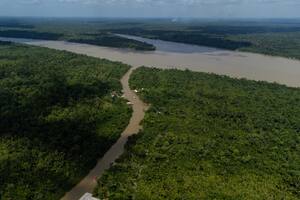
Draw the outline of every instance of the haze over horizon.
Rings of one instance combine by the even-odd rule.
[[[300,1],[296,0],[0,0],[0,16],[22,16],[45,17],[173,17],[214,18],[300,18]]]

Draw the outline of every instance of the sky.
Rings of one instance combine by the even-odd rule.
[[[300,18],[300,0],[0,0],[0,16],[31,16],[54,17],[171,17],[176,18],[182,17],[205,18]]]

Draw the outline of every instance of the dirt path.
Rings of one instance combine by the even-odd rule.
[[[138,133],[141,128],[140,123],[143,119],[146,111],[148,107],[145,103],[141,101],[137,95],[130,89],[129,84],[129,78],[134,68],[132,68],[122,77],[121,81],[125,97],[128,101],[132,102],[132,106],[133,110],[132,116],[128,125],[118,140],[105,154],[98,162],[96,166],[90,171],[88,175],[81,180],[72,190],[65,194],[62,200],[77,200],[87,192],[92,193],[96,185],[96,179],[100,178],[106,169],[108,169],[113,162],[124,152],[124,145],[126,144],[128,137],[134,134]]]

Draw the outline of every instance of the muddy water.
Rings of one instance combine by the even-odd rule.
[[[112,48],[100,47],[92,45],[79,44],[60,41],[48,41],[7,38],[0,38],[0,40],[6,40],[51,48],[61,50],[65,50],[76,53],[123,62],[131,65],[135,67],[142,66],[152,66],[162,68],[168,68],[189,69],[195,71],[210,72],[235,77],[281,83],[290,86],[300,87],[300,61],[292,60],[283,58],[266,56],[257,54],[228,51],[204,47],[196,47],[192,45],[184,45],[176,43],[163,43],[160,41],[146,41],[157,45],[157,51],[151,52],[142,52],[127,50],[123,50]],[[83,180],[62,198],[64,200],[78,200],[85,192],[92,192],[96,184],[96,179],[102,175],[105,170],[109,168],[111,163],[123,153],[125,144],[129,136],[139,131],[140,127],[140,123],[144,116],[144,112],[148,107],[129,89],[128,80],[132,71],[132,68],[121,80],[124,92],[126,98],[133,103],[133,114],[128,126],[124,131],[119,139],[104,156]]]
[[[210,72],[223,75],[228,75],[232,77],[245,78],[255,80],[262,80],[272,82],[276,82],[290,86],[296,87],[300,87],[300,61],[277,57],[266,56],[258,54],[239,52],[229,51],[211,48],[180,44],[176,43],[153,40],[146,39],[148,43],[152,43],[158,46],[157,51],[149,52],[142,52],[123,49],[109,48],[83,44],[79,44],[60,41],[47,41],[25,40],[18,41],[24,43],[52,48],[61,50],[65,50],[86,55],[109,59],[115,61],[120,61],[136,67],[141,66],[152,66],[162,68],[170,68],[189,69],[195,71]],[[14,41],[21,39],[10,39]]]
[[[94,188],[97,184],[96,180],[101,177],[104,171],[109,168],[112,163],[124,152],[124,145],[126,144],[128,137],[134,134],[138,133],[141,128],[140,123],[144,117],[145,111],[148,108],[147,105],[142,102],[134,92],[130,90],[128,83],[129,78],[133,68],[127,72],[121,80],[125,97],[128,101],[132,102],[133,113],[129,123],[127,127],[124,131],[121,136],[118,140],[106,153],[98,162],[96,166],[90,171],[88,175],[81,180],[72,190],[65,194],[62,200],[77,200],[87,192],[92,193]]]

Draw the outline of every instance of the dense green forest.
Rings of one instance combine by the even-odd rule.
[[[90,44],[109,47],[128,48],[138,50],[147,51],[151,51],[156,49],[153,45],[141,42],[135,40],[123,38],[110,33],[102,33],[86,34],[70,35],[66,35],[62,33],[41,32],[37,31],[29,30],[0,30],[0,37],[24,38],[34,39],[57,40],[63,40],[80,43]]]
[[[121,94],[121,85],[119,80],[129,68],[127,65],[70,53],[43,48],[19,45],[2,42],[0,46],[0,200],[57,200],[84,176],[95,164],[97,159],[119,138],[120,134],[127,125],[132,111],[121,98],[112,99],[111,92],[115,91]]]
[[[103,46],[130,48],[141,50],[153,50],[156,48],[152,45],[138,42],[134,40],[130,40],[116,36],[112,33],[128,34],[145,37],[185,43],[208,46],[227,49],[261,53],[269,55],[280,56],[291,58],[300,59],[300,20],[296,19],[234,20],[212,20],[190,19],[179,19],[175,20],[171,19],[114,19],[106,18],[74,19],[62,18],[58,19],[20,18],[0,18],[0,33],[7,35],[8,31],[25,31],[25,35],[32,35],[37,37],[41,34],[55,34],[50,37],[56,37],[60,39]]]
[[[206,20],[179,20],[175,22],[169,19],[160,20],[159,22],[154,20],[137,20],[117,22],[110,21],[111,23],[106,22],[105,26],[101,26],[104,22],[99,22],[102,31],[109,31],[115,33],[134,35],[153,39],[157,39],[178,42],[215,47],[219,48],[259,53],[276,56],[280,56],[290,58],[300,59],[300,19],[289,19],[285,20],[281,19],[273,20]]]
[[[7,41],[0,41],[0,46],[4,45],[8,45],[13,44],[11,42]]]
[[[121,37],[117,36],[113,34],[104,32],[105,33],[86,34],[78,36],[74,38],[68,39],[68,41],[73,42],[89,44],[111,47],[126,48],[145,51],[152,51],[156,49],[153,45],[138,41]]]
[[[237,27],[228,25],[212,26],[202,26],[202,30],[198,27],[187,27],[187,29],[179,30],[149,30],[140,28],[116,29],[111,31],[116,33],[140,36],[155,39],[200,45],[233,50],[238,50],[265,54],[275,56],[280,56],[289,58],[300,59],[300,22],[298,27],[290,27],[286,28],[282,27],[272,28],[249,27],[239,26]]]
[[[250,41],[252,45],[250,46],[239,49],[239,50],[244,51],[259,53],[265,54],[268,55],[279,56],[296,59],[300,59],[300,30],[299,32],[277,33],[250,34],[248,35],[239,35],[232,37],[233,40],[244,41]]]
[[[52,33],[44,32],[40,32],[24,30],[1,30],[0,33],[0,37],[4,37],[21,38],[39,39],[56,40],[58,40],[61,36],[62,38],[62,34]]]
[[[115,164],[99,181],[98,189],[94,192],[101,199],[231,199],[239,200],[284,199],[300,199],[300,89],[287,87],[282,85],[231,78],[225,76],[187,71],[138,68],[132,75],[130,81],[131,88],[138,90],[141,97],[151,105],[143,123],[143,131],[129,140],[126,152]]]
[[[232,50],[236,50],[240,48],[251,46],[251,43],[246,41],[240,41],[230,40],[226,38],[222,35],[211,34],[199,32],[197,31],[178,31],[170,30],[172,31],[166,30],[146,30],[138,28],[134,29],[122,29],[112,30],[116,33],[131,35],[133,35],[145,37],[153,39],[157,39],[176,42],[192,44],[207,46]]]
[[[0,27],[11,28],[18,28],[31,29],[35,27],[31,25],[30,25],[15,23],[11,22],[7,22],[1,23],[0,21]]]
[[[152,51],[156,49],[153,45],[138,41],[117,36],[109,32],[98,32],[89,33],[89,31],[84,29],[84,31],[80,32],[75,31],[74,26],[72,31],[66,31],[62,30],[58,27],[54,27],[53,29],[47,28],[49,29],[44,30],[40,27],[35,27],[34,25],[23,23],[13,20],[9,20],[5,21],[0,19],[0,37],[7,37],[33,39],[58,40],[63,40],[67,41],[80,43],[91,44],[101,46],[123,48],[127,48],[137,50],[148,51]]]

